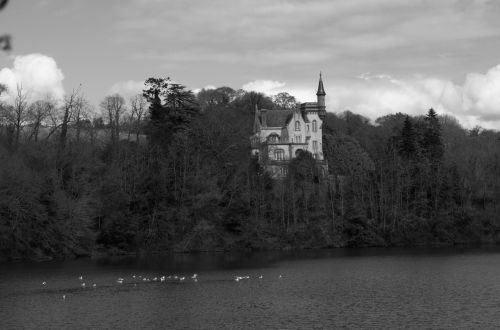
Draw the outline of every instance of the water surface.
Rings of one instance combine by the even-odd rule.
[[[494,328],[500,326],[500,249],[485,249],[369,249],[313,251],[294,253],[216,254],[181,255],[33,263],[0,264],[0,329],[278,329],[371,328]],[[196,283],[192,278],[194,273],[198,274]],[[249,278],[236,281],[236,276]],[[118,278],[123,278],[123,283],[117,283]]]

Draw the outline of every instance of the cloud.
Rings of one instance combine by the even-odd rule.
[[[127,80],[129,81],[123,81],[115,83],[112,87],[108,90],[107,95],[115,94],[119,94],[128,100],[138,94],[142,94],[142,90],[144,89],[144,81]]]
[[[256,80],[247,83],[242,86],[242,90],[243,89],[247,91],[251,91],[263,93],[269,95],[273,95],[284,91],[283,87],[287,84],[286,83],[277,81],[269,80]]]
[[[202,89],[209,90],[213,90],[217,88],[216,86],[212,85],[209,84],[202,88],[196,88],[191,91],[195,94],[199,93]]]
[[[357,76],[358,80],[330,85],[330,91],[327,87],[327,101],[330,111],[342,111],[347,109],[365,116],[373,120],[388,113],[402,112],[413,115],[424,115],[430,107],[442,114],[448,114],[457,117],[462,124],[469,128],[479,124],[487,128],[500,129],[500,65],[492,68],[485,73],[468,73],[462,85],[456,84],[450,80],[429,76],[419,75],[404,79],[398,79],[386,74],[373,75],[367,72]]]
[[[432,106],[439,114],[452,115],[458,119],[463,126],[470,128],[479,125],[485,128],[500,130],[500,64],[490,69],[485,73],[470,73],[466,75],[463,84],[457,84],[450,80],[431,76],[419,75],[403,78],[398,78],[385,73],[373,74],[368,72],[357,75],[355,79],[330,82],[324,79],[327,96],[327,110],[331,112],[340,112],[349,110],[362,115],[372,120],[388,114],[400,112],[416,116],[425,115]],[[284,82],[268,80],[256,80],[243,85],[243,89],[256,91],[271,95],[284,91],[296,97],[299,102],[316,101],[316,85],[307,87],[300,85],[289,86]]]
[[[4,98],[8,101],[12,101],[16,94],[17,86],[22,86],[23,90],[27,93],[29,102],[45,98],[48,94],[56,99],[62,99],[64,95],[64,90],[63,85],[64,75],[53,58],[42,54],[31,54],[15,56],[12,68],[4,68],[0,70],[0,83],[6,85],[8,89],[7,95]]]
[[[500,64],[488,70],[487,74],[471,73],[467,76],[466,81],[463,87],[464,101],[464,110],[469,113],[479,116],[484,121],[493,120],[500,121]]]

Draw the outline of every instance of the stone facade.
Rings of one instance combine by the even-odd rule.
[[[274,178],[280,178],[286,176],[289,162],[294,158],[302,151],[309,151],[317,161],[323,174],[327,174],[327,165],[324,159],[322,143],[322,132],[323,124],[326,114],[325,98],[326,94],[324,90],[321,74],[317,94],[317,102],[312,102],[304,103],[292,110],[278,110],[256,109],[254,123],[254,133],[250,138],[252,155],[258,157],[259,162],[270,175]]]

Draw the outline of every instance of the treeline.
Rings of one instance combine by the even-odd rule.
[[[500,136],[499,132],[480,129],[466,130],[454,119],[429,110],[425,116],[413,117],[400,113],[381,117],[374,122],[348,111],[338,114],[328,113],[323,127],[324,141],[323,149],[329,165],[329,176],[320,175],[313,158],[307,152],[291,162],[286,180],[272,181],[250,155],[249,138],[251,134],[255,107],[285,109],[295,106],[296,100],[285,92],[271,98],[255,92],[236,91],[228,87],[201,91],[196,95],[168,79],[151,78],[145,81],[144,93],[127,102],[119,95],[108,96],[100,104],[100,113],[91,109],[78,89],[58,103],[47,99],[28,104],[21,88],[14,103],[1,105],[0,164],[0,255],[4,258],[32,258],[132,252],[140,250],[175,251],[304,248],[497,242],[500,226]]]

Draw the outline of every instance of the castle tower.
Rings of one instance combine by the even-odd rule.
[[[320,74],[318,88],[316,95],[317,95],[318,114],[321,119],[324,120],[326,116],[326,110],[325,99],[326,93],[325,93],[322,79],[322,75],[320,71]]]

